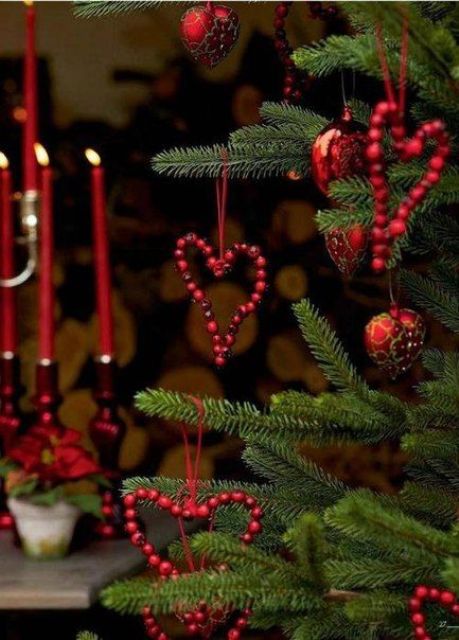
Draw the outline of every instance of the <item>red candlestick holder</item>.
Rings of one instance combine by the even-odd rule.
[[[119,458],[120,450],[126,431],[126,425],[119,415],[118,410],[118,404],[115,389],[116,372],[117,368],[114,360],[108,356],[101,356],[95,360],[96,376],[96,384],[94,394],[98,409],[89,426],[89,432],[92,440],[98,450],[100,463],[109,479],[116,483],[120,476],[119,465]],[[117,502],[114,491],[105,491],[103,495],[103,514],[106,521],[97,525],[97,532],[102,538],[110,539],[122,534],[123,528],[120,506]]]
[[[7,454],[9,446],[21,424],[21,416],[18,404],[21,390],[19,358],[12,352],[0,353],[0,425],[1,455]],[[14,525],[14,521],[6,506],[4,492],[0,490],[0,530],[12,529]]]
[[[45,428],[57,428],[59,431],[64,429],[57,415],[57,411],[61,400],[61,396],[58,389],[58,366],[57,362],[49,360],[42,360],[37,363],[36,370],[36,394],[33,399],[36,409],[36,415],[33,421],[33,426],[40,426]]]

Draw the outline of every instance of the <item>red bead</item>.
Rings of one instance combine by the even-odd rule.
[[[415,594],[416,598],[421,599],[421,600],[426,598],[429,594],[429,590],[426,586],[422,585],[418,585],[415,590]]]
[[[143,534],[139,532],[137,532],[132,535],[130,539],[132,544],[135,546],[139,546],[143,545],[145,538]]]
[[[379,214],[375,216],[375,225],[378,227],[383,228],[386,226],[387,222],[387,216],[382,214]]]
[[[124,512],[124,516],[126,520],[132,520],[136,519],[137,515],[137,512],[133,509],[128,509]]]
[[[428,164],[429,168],[435,171],[440,171],[444,168],[445,162],[444,158],[437,156],[433,156],[430,160]]]
[[[367,134],[370,141],[375,142],[380,142],[383,138],[383,132],[381,128],[379,128],[373,127],[369,129],[368,134]]]
[[[235,341],[235,337],[232,335],[227,335],[225,338],[226,345],[229,347],[233,345],[234,345]]]
[[[441,177],[439,172],[431,170],[426,173],[426,177],[427,181],[431,184],[435,184],[439,182],[440,178]]]
[[[209,508],[209,509],[213,510],[217,508],[219,505],[219,501],[217,497],[212,497],[208,499],[207,504]]]
[[[419,640],[425,640],[426,634],[424,627],[419,626],[414,628],[414,633],[415,637]]]
[[[245,617],[241,617],[237,619],[235,623],[235,626],[240,629],[244,629],[247,627],[248,623],[247,619]]]
[[[263,281],[257,281],[255,284],[255,291],[259,293],[264,293],[264,292],[266,289],[266,283]]]
[[[148,494],[147,490],[143,488],[140,488],[136,490],[136,495],[138,499],[143,500],[147,499],[148,498]]]
[[[222,367],[226,365],[226,360],[225,358],[221,356],[217,356],[214,360],[216,366],[218,367]]]
[[[429,597],[430,599],[435,601],[440,599],[440,589],[436,589],[435,587],[431,587],[429,590]]]
[[[168,561],[162,561],[159,566],[159,571],[160,575],[165,576],[169,576],[172,572],[173,568],[172,564]]]
[[[262,256],[260,256],[256,259],[255,264],[257,268],[264,268],[266,265],[266,259]]]
[[[132,522],[127,522],[125,526],[125,529],[127,533],[132,534],[136,533],[138,530],[138,526],[137,522],[130,521]]]
[[[175,504],[173,504],[170,509],[170,512],[173,517],[181,517],[182,513],[182,509],[179,505]]]
[[[246,303],[245,308],[247,313],[253,313],[255,310],[255,306],[253,302],[250,301]]]
[[[248,507],[255,507],[257,504],[257,502],[254,497],[250,496],[246,496],[245,503]]]
[[[207,323],[207,331],[208,333],[215,334],[218,330],[218,326],[216,322],[215,321],[211,321]]]
[[[283,3],[282,3],[277,6],[276,5],[275,12],[277,17],[281,18],[285,18],[288,14],[289,10],[287,6]]]
[[[177,267],[179,271],[183,272],[188,270],[188,262],[184,260],[178,260],[176,263]]]
[[[240,491],[233,491],[231,494],[231,500],[235,502],[240,503],[245,501],[246,494],[244,492]]]
[[[161,558],[157,554],[153,554],[148,557],[148,564],[152,567],[157,567],[159,566],[161,562]]]
[[[395,219],[390,222],[389,227],[389,232],[393,237],[397,237],[402,235],[406,233],[406,225],[404,221],[400,219]]]
[[[385,261],[381,258],[377,258],[377,257],[372,260],[371,265],[372,270],[376,273],[379,273],[385,270]]]
[[[202,504],[197,507],[196,513],[197,517],[201,518],[205,518],[209,517],[209,509],[207,505],[206,504]]]
[[[154,552],[154,547],[150,543],[146,543],[142,548],[142,552],[146,557],[151,556]]]
[[[158,500],[157,502],[158,506],[164,509],[169,509],[172,505],[172,499],[167,496],[161,495]]]
[[[260,522],[256,520],[254,520],[248,523],[248,532],[251,534],[257,534],[261,533],[262,529],[262,526]]]
[[[195,301],[199,302],[204,299],[205,295],[203,291],[199,289],[196,289],[193,293],[193,297]]]
[[[114,512],[113,507],[112,505],[103,505],[102,508],[102,514],[103,514],[105,518],[107,518],[113,515]],[[135,515],[135,510],[134,513]]]
[[[440,602],[445,605],[447,605],[451,604],[455,602],[455,597],[453,593],[450,591],[446,590],[441,592],[440,597]]]
[[[137,501],[136,497],[132,494],[127,494],[123,499],[123,503],[125,507],[129,508],[135,506]]]
[[[452,614],[459,617],[459,604],[454,604],[450,609]]]
[[[219,502],[222,504],[227,504],[230,502],[231,498],[231,497],[230,493],[226,492],[223,492],[218,495]]]
[[[421,608],[421,604],[422,604],[419,598],[411,598],[409,601],[409,607],[411,611],[417,611]]]
[[[251,544],[253,541],[253,536],[249,533],[245,533],[241,536],[240,537],[241,541],[246,544]]]
[[[150,489],[148,492],[148,498],[149,500],[154,502],[158,500],[160,494],[158,490],[154,489]]]
[[[199,633],[199,629],[198,625],[194,624],[190,624],[187,626],[187,630],[189,634],[190,635],[196,635]]]
[[[366,147],[365,153],[366,157],[371,161],[376,160],[380,160],[383,156],[383,149],[381,144],[377,142],[374,142]]]
[[[263,510],[261,509],[262,508],[257,506],[253,508],[250,513],[253,519],[254,518],[256,520],[261,519],[263,516]]]
[[[416,625],[420,625],[424,624],[425,620],[425,618],[423,614],[421,613],[414,613],[411,617],[411,619],[412,623]]]
[[[241,636],[240,633],[241,632],[237,629],[230,629],[228,632],[228,640],[239,640]]]

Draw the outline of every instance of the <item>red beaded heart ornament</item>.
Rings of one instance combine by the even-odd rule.
[[[376,273],[384,272],[392,252],[391,247],[397,237],[404,235],[407,230],[407,222],[415,208],[421,204],[432,187],[439,182],[446,160],[450,153],[449,138],[442,120],[435,120],[422,124],[411,138],[405,140],[406,132],[398,105],[390,101],[383,101],[376,105],[370,118],[369,141],[366,151],[369,167],[370,182],[372,186],[375,205],[374,225],[371,236],[371,249],[373,257],[371,268]],[[385,125],[389,125],[394,149],[403,163],[420,157],[424,151],[428,139],[436,141],[436,147],[428,162],[426,171],[397,206],[393,217],[389,222],[389,190],[384,159],[384,151],[382,143]]]
[[[221,257],[217,258],[214,252],[214,248],[205,240],[193,233],[189,233],[177,240],[174,255],[177,269],[184,282],[192,300],[201,305],[208,333],[212,336],[214,363],[220,367],[224,366],[231,355],[231,348],[235,343],[240,326],[246,317],[255,312],[257,305],[261,302],[266,290],[266,260],[261,254],[259,247],[242,243],[235,243],[232,247],[221,252]],[[212,307],[212,302],[207,298],[203,289],[199,287],[194,279],[185,256],[185,250],[189,247],[195,247],[202,253],[206,260],[206,266],[211,270],[215,277],[220,278],[231,271],[238,256],[246,256],[256,269],[256,278],[252,292],[248,301],[237,308],[232,317],[226,333],[221,334]]]
[[[211,68],[219,64],[231,51],[238,40],[240,28],[239,19],[235,11],[225,5],[215,5],[208,1],[206,6],[198,6],[188,9],[182,17],[180,28],[183,43],[195,60]]]
[[[126,522],[125,528],[133,545],[139,548],[146,557],[149,567],[154,568],[162,579],[175,579],[181,571],[168,560],[162,559],[153,545],[146,540],[144,535],[140,530],[137,508],[139,502],[153,502],[157,507],[170,513],[174,518],[178,519],[181,530],[183,526],[183,520],[190,520],[194,518],[213,518],[217,508],[231,504],[241,504],[250,512],[250,518],[246,531],[239,537],[244,545],[252,544],[255,536],[262,532],[261,520],[263,516],[263,512],[254,498],[241,491],[221,492],[200,503],[196,502],[188,496],[183,503],[176,501],[155,489],[141,487],[134,492],[126,495],[123,501],[125,510],[124,514]],[[217,610],[217,615],[207,603],[201,603],[196,611],[184,613],[181,617],[188,631],[192,635],[200,634],[204,638],[209,636],[215,627],[224,617],[224,613],[221,609]],[[143,613],[147,634],[151,638],[156,638],[160,640],[168,640],[168,636],[162,631],[150,608],[146,607]],[[228,633],[228,640],[237,640],[240,635],[240,631],[247,626],[247,620],[250,612],[247,608],[237,619],[234,626]]]
[[[342,274],[347,277],[351,277],[359,267],[367,251],[368,239],[368,234],[364,227],[360,225],[355,225],[349,229],[336,228],[330,231],[325,234],[325,242],[328,253]]]
[[[417,640],[433,640],[426,629],[426,617],[422,610],[425,603],[429,601],[438,604],[448,611],[454,616],[459,617],[459,602],[455,594],[449,590],[442,590],[421,585],[416,588],[413,596],[409,601],[410,620],[413,626],[414,636]]]

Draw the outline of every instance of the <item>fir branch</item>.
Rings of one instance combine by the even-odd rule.
[[[362,397],[368,396],[369,389],[365,382],[358,375],[347,354],[344,350],[336,335],[329,326],[328,322],[321,317],[311,303],[306,299],[293,306],[294,312],[305,340],[308,344],[320,367],[329,381],[342,391],[351,391]]]
[[[287,545],[295,556],[299,567],[306,579],[318,589],[316,590],[325,592],[329,589],[331,584],[327,578],[324,571],[324,564],[327,558],[329,552],[325,537],[325,530],[322,522],[317,515],[308,513],[299,518],[293,527],[285,534],[284,539]]]
[[[455,559],[451,558],[446,561],[445,566],[443,573],[443,577],[446,585],[456,593],[459,593],[459,559]]]
[[[413,300],[417,306],[425,309],[429,312],[448,328],[455,333],[459,333],[459,298],[451,295],[441,290],[437,284],[426,278],[413,272],[402,270],[400,274],[400,282],[402,286]]]
[[[304,498],[312,505],[330,505],[345,494],[346,489],[344,484],[326,472],[313,462],[301,456],[287,444],[279,444],[268,447],[255,444],[249,444],[243,453],[243,458],[250,468],[265,479],[276,484],[278,488],[291,487],[293,482],[298,495],[304,494]]]
[[[454,496],[438,488],[434,489],[411,482],[406,482],[399,496],[400,500],[400,506],[404,512],[408,513],[425,522],[437,528],[447,529],[451,527],[456,519],[457,505]]]
[[[92,17],[103,17],[109,15],[125,14],[137,11],[141,11],[159,6],[162,0],[73,0],[74,8],[74,12],[77,17],[91,18]]]
[[[325,512],[325,520],[327,524],[337,529],[345,535],[354,538],[366,538],[378,547],[396,552],[400,552],[417,557],[421,548],[427,559],[434,565],[437,557],[447,557],[451,555],[459,555],[459,539],[454,541],[454,537],[421,523],[415,519],[404,514],[399,509],[382,504],[381,499],[365,491],[357,491],[349,494],[336,505]]]
[[[345,611],[350,620],[360,623],[380,623],[385,619],[397,613],[406,613],[406,595],[393,593],[388,591],[376,591],[368,594],[363,594],[361,598],[355,599],[345,604]]]
[[[82,631],[77,634],[76,639],[77,640],[100,640],[99,636],[94,633],[87,631]]]
[[[324,128],[328,123],[327,119],[307,109],[297,106],[288,104],[284,102],[264,102],[260,109],[260,115],[263,121],[270,125],[280,126],[285,125],[289,125],[301,127],[320,129]]]
[[[258,144],[230,145],[228,148],[227,159],[228,172],[231,178],[243,178],[252,177],[260,179],[268,176],[283,175],[293,166],[302,173],[307,173],[309,166],[309,160],[302,143],[283,143],[262,145]],[[176,148],[161,152],[152,159],[152,167],[157,173],[176,177],[190,177],[195,178],[206,177],[215,178],[220,176],[222,167],[222,145],[215,145],[206,147]]]

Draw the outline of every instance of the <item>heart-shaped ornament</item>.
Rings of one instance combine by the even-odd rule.
[[[250,515],[246,530],[240,537],[241,542],[246,545],[251,544],[256,536],[262,532],[261,520],[264,515],[255,498],[242,491],[221,492],[200,503],[196,502],[189,498],[184,498],[179,502],[155,489],[139,487],[135,492],[126,495],[123,500],[124,506],[125,528],[130,537],[131,543],[140,549],[147,559],[148,565],[156,571],[162,579],[175,579],[181,572],[169,560],[161,558],[152,544],[147,541],[141,530],[137,508],[139,503],[152,503],[158,508],[168,512],[176,519],[189,521],[196,518],[205,519],[213,519],[218,508],[232,504],[242,505],[247,509]],[[214,607],[203,601],[196,611],[179,612],[178,616],[184,623],[190,635],[199,635],[204,638],[210,637],[215,627],[223,622],[228,612],[219,607]],[[143,612],[147,635],[158,640],[168,640],[150,609],[146,607]],[[238,640],[241,630],[247,626],[250,610],[246,609],[238,617],[228,633],[229,640]]]
[[[349,229],[345,229],[337,228],[325,234],[325,242],[328,253],[342,274],[350,278],[356,271],[360,265],[366,253],[368,242],[368,234],[364,227],[360,225],[356,225]]]
[[[200,305],[203,313],[207,331],[211,335],[214,357],[214,363],[220,367],[224,366],[231,355],[231,349],[235,342],[240,326],[246,317],[255,312],[257,305],[261,302],[266,290],[266,260],[261,254],[259,247],[242,243],[235,243],[232,247],[225,250],[222,258],[216,258],[213,247],[205,240],[193,233],[189,233],[177,240],[174,256],[177,269],[184,282],[192,300]],[[232,270],[237,258],[241,256],[246,257],[256,270],[256,277],[250,299],[244,304],[239,305],[233,314],[228,327],[225,333],[221,333],[213,311],[211,300],[207,298],[203,289],[198,285],[193,277],[185,252],[188,247],[194,247],[200,251],[206,260],[206,265],[216,278],[221,278]]]
[[[384,102],[377,104],[371,115],[368,136],[369,141],[366,151],[369,167],[370,182],[372,186],[375,206],[374,211],[374,224],[371,236],[372,269],[376,274],[384,271],[392,254],[391,246],[397,237],[404,235],[407,231],[407,222],[415,208],[421,204],[430,190],[439,182],[447,158],[450,154],[449,137],[441,120],[435,120],[422,124],[411,138],[405,139],[406,131],[398,105],[394,102]],[[390,126],[392,144],[401,161],[407,162],[422,155],[428,140],[433,140],[436,144],[427,164],[427,169],[398,205],[395,210],[393,217],[389,219],[389,202],[390,194],[384,157],[383,139],[386,125]]]
[[[408,370],[418,356],[423,346],[426,328],[422,317],[415,311],[404,308],[398,308],[395,304],[389,313],[382,313],[372,318],[365,328],[364,335],[364,342],[368,354],[375,363],[393,379]]]
[[[419,585],[415,590],[413,597],[409,601],[410,620],[413,626],[414,636],[417,640],[432,640],[426,628],[426,616],[423,609],[426,602],[431,602],[439,605],[449,612],[452,616],[459,617],[459,602],[456,596],[452,591]]]
[[[239,19],[235,11],[224,5],[214,5],[209,1],[206,6],[198,6],[188,9],[182,17],[180,26],[182,40],[184,45],[196,61],[211,68],[219,64],[231,51],[238,40],[240,28]]]

